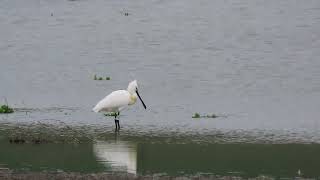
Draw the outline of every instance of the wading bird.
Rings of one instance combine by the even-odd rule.
[[[114,91],[108,95],[100,101],[97,104],[93,109],[93,111],[97,113],[100,112],[105,112],[114,113],[115,119],[116,130],[119,130],[120,128],[119,120],[116,117],[120,115],[120,111],[126,107],[126,106],[135,104],[137,100],[138,97],[142,103],[143,106],[146,110],[146,106],[140,96],[138,92],[138,85],[136,80],[135,80],[131,82],[130,82],[128,86],[127,90],[120,90]]]

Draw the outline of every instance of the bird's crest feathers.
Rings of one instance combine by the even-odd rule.
[[[127,91],[132,94],[134,94],[136,90],[138,87],[137,81],[135,80],[131,82],[130,82],[128,86]]]

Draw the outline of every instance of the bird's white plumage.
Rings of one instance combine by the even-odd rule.
[[[130,82],[128,86],[127,90],[120,90],[114,91],[98,102],[96,106],[93,109],[94,112],[118,112],[129,105],[134,105],[138,97],[141,101],[145,109],[146,109],[146,107],[144,103],[138,93],[138,85],[136,80],[135,80],[131,82]]]
[[[130,101],[130,97],[131,95],[128,91],[124,90],[117,90],[108,95],[100,101],[97,104],[93,109],[94,112],[103,112],[101,111],[108,112],[118,112],[119,110],[119,108],[129,105]]]

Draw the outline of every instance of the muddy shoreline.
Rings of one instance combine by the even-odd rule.
[[[58,180],[68,179],[69,180],[116,180],[120,179],[131,180],[207,180],[211,179],[216,180],[239,180],[246,179],[255,180],[253,179],[261,180],[265,180],[278,179],[273,177],[263,176],[253,177],[247,178],[236,176],[228,176],[206,175],[180,176],[176,176],[158,175],[159,174],[151,175],[137,175],[126,173],[93,173],[85,174],[87,173],[69,172],[16,172],[6,169],[0,170],[0,179],[3,180],[35,180],[35,179],[39,180],[43,179]],[[310,178],[296,177],[292,179],[304,180],[311,179],[317,179],[315,178]]]
[[[13,179],[26,180],[42,179],[46,179],[63,180],[61,179],[76,180],[82,179],[89,180],[93,180],[102,179],[102,180],[106,179],[111,180],[116,179],[135,180],[139,180],[160,179],[158,180],[167,179],[191,179],[189,180],[198,179],[242,179],[239,177],[220,177],[212,175],[202,176],[170,176],[148,175],[137,175],[126,173],[94,173],[86,174],[74,172],[34,172],[18,172],[20,173],[9,171],[0,171],[0,179],[9,180]]]

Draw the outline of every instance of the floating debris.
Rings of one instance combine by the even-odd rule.
[[[214,114],[208,115],[200,115],[199,113],[195,113],[192,117],[193,118],[217,118],[218,116]]]
[[[0,108],[0,113],[13,113],[14,111],[12,108],[7,105],[2,105]]]
[[[212,115],[206,115],[207,118],[217,118],[218,116],[214,114],[210,114]]]
[[[93,79],[96,80],[104,80],[104,78],[103,77],[99,77],[95,74]],[[111,78],[107,76],[105,79],[106,80],[111,80]]]

